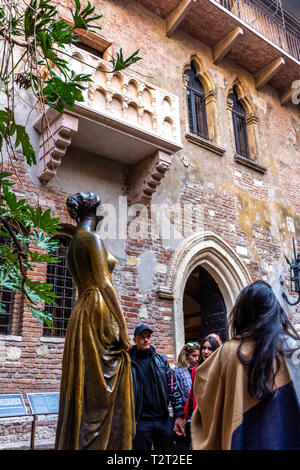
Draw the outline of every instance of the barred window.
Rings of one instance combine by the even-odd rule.
[[[233,120],[236,149],[237,154],[245,157],[250,158],[249,150],[247,129],[246,118],[246,113],[241,103],[240,103],[236,89],[234,86],[233,93],[229,97],[233,102],[232,114]]]
[[[0,286],[0,334],[6,335],[7,334],[11,334],[12,318],[13,315],[14,299],[15,296],[13,291],[8,288],[4,286]],[[8,238],[2,236],[0,239],[0,244],[4,245],[8,245],[9,241]]]
[[[57,306],[49,305],[45,305],[45,310],[52,314],[53,324],[53,331],[45,325],[43,331],[44,336],[64,337],[66,332],[68,322],[75,302],[76,290],[75,284],[69,271],[67,265],[67,250],[70,242],[70,238],[65,236],[59,236],[57,239],[60,245],[55,255],[59,260],[53,264],[49,264],[47,268],[47,282],[54,286],[53,291],[58,297],[56,300]]]
[[[192,61],[190,70],[186,70],[185,74],[188,78],[187,91],[188,104],[189,120],[189,126],[190,132],[206,139],[208,139],[208,131],[206,111],[205,98],[205,91],[203,85],[197,77],[197,73],[193,62]]]

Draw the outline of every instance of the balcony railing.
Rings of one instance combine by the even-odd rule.
[[[90,73],[92,78],[83,94],[84,102],[75,104],[73,110],[65,109],[62,115],[52,108],[46,110],[47,120],[43,114],[34,122],[34,127],[40,135],[39,178],[45,183],[52,179],[56,173],[69,146],[71,145],[89,153],[120,162],[132,168],[134,182],[131,192],[131,200],[151,194],[169,167],[172,155],[182,148],[180,126],[179,100],[177,96],[147,81],[136,72],[128,69],[112,73],[107,73],[111,67],[109,63],[91,53],[70,45],[64,52],[69,56],[70,68],[78,73]],[[138,179],[141,174],[142,184]]]
[[[268,9],[266,5],[259,0],[214,0],[239,18],[273,43],[285,51],[297,60],[300,61],[300,42],[299,25],[281,11],[272,11]]]
[[[74,57],[70,60],[73,70],[83,73],[93,73],[93,81],[89,83],[85,95],[85,105],[99,112],[152,134],[156,137],[180,144],[179,104],[177,96],[150,83],[141,78],[136,74],[128,69],[113,74],[104,72],[110,68],[109,64],[105,61],[75,47],[71,46],[68,50],[69,56]],[[93,68],[88,68],[89,64]]]

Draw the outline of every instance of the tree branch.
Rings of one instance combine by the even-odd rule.
[[[7,41],[11,44],[22,47],[28,49],[29,45],[29,43],[30,42],[19,39],[14,38],[7,34],[5,30],[3,29],[4,28],[0,29],[0,36],[1,36]]]
[[[0,220],[3,224],[10,234],[17,249],[18,255],[25,259],[27,259],[27,255],[22,249],[22,247],[13,230],[11,226],[7,220],[4,217],[0,216]]]

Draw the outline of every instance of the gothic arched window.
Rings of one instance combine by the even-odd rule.
[[[188,77],[187,90],[188,105],[189,117],[189,126],[190,132],[206,139],[208,139],[208,131],[206,111],[205,98],[205,91],[203,86],[201,82],[197,77],[197,73],[193,62],[191,64],[191,68],[184,73]]]
[[[67,265],[67,251],[71,238],[64,236],[59,236],[55,239],[59,241],[59,247],[55,255],[59,259],[54,263],[47,265],[47,277],[46,282],[52,284],[54,293],[59,297],[56,300],[57,306],[51,305],[46,305],[45,310],[52,314],[53,324],[53,331],[45,325],[43,331],[43,335],[48,336],[64,337],[66,332],[68,321],[70,317],[75,300],[76,289],[75,284],[69,271]]]
[[[233,101],[232,113],[234,132],[235,138],[236,150],[237,154],[245,157],[250,158],[249,149],[246,118],[246,113],[244,108],[240,102],[238,96],[236,88],[234,86],[233,91],[229,97]]]

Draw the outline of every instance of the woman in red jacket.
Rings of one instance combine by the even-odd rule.
[[[200,361],[199,365],[205,361],[222,343],[218,335],[214,333],[211,333],[203,339],[200,345]],[[197,370],[198,365],[192,369],[191,377],[192,383],[190,391],[189,396],[185,405],[184,412],[184,416],[186,421],[190,420],[193,412],[197,405],[193,392],[194,379],[196,370]]]

